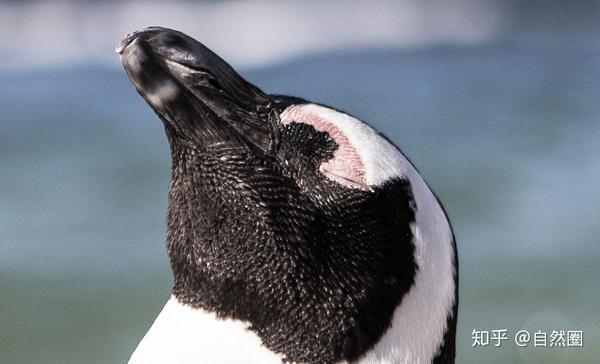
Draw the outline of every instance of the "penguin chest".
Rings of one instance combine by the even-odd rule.
[[[129,360],[129,364],[174,363],[189,364],[206,363],[224,364],[245,363],[254,363],[277,364],[282,362],[282,357],[270,351],[263,346],[258,336],[248,329],[249,324],[240,321],[218,318],[215,314],[199,309],[192,308],[179,303],[175,297],[171,297],[148,332],[141,341]]]

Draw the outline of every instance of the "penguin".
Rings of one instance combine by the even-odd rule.
[[[173,160],[167,219],[167,249],[173,276],[172,295],[130,358],[129,363],[289,363],[429,364],[454,363],[458,297],[458,260],[453,232],[443,207],[414,166],[390,140],[363,121],[337,109],[295,97],[267,94],[244,79],[227,63],[201,43],[176,30],[151,26],[128,35],[115,50],[136,90],[162,120]]]

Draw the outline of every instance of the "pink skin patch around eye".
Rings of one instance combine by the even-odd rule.
[[[280,116],[281,122],[285,125],[293,122],[311,125],[318,131],[327,133],[338,145],[332,158],[321,165],[319,169],[325,176],[345,186],[365,190],[370,189],[366,182],[364,165],[360,157],[346,135],[330,121],[314,113],[303,110],[302,106],[290,106]]]

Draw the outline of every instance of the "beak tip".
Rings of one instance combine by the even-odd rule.
[[[135,39],[138,32],[134,32],[132,33],[128,33],[123,39],[115,48],[115,52],[120,55],[122,55],[123,51],[127,48],[128,45],[132,43],[134,39]]]

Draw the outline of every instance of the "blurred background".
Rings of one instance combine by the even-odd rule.
[[[266,92],[296,95],[343,109],[372,124],[389,136],[414,162],[444,203],[454,227],[459,248],[461,280],[457,363],[600,363],[600,5],[598,1],[483,1],[473,0],[343,1],[285,1],[265,0],[213,2],[0,1],[0,363],[124,363],[169,297],[171,278],[165,247],[165,220],[171,158],[160,122],[131,86],[113,49],[127,32],[153,24],[179,29],[202,41]],[[511,338],[520,330],[583,330],[583,348],[519,348]],[[472,330],[508,329],[508,338],[500,347],[473,347]]]

